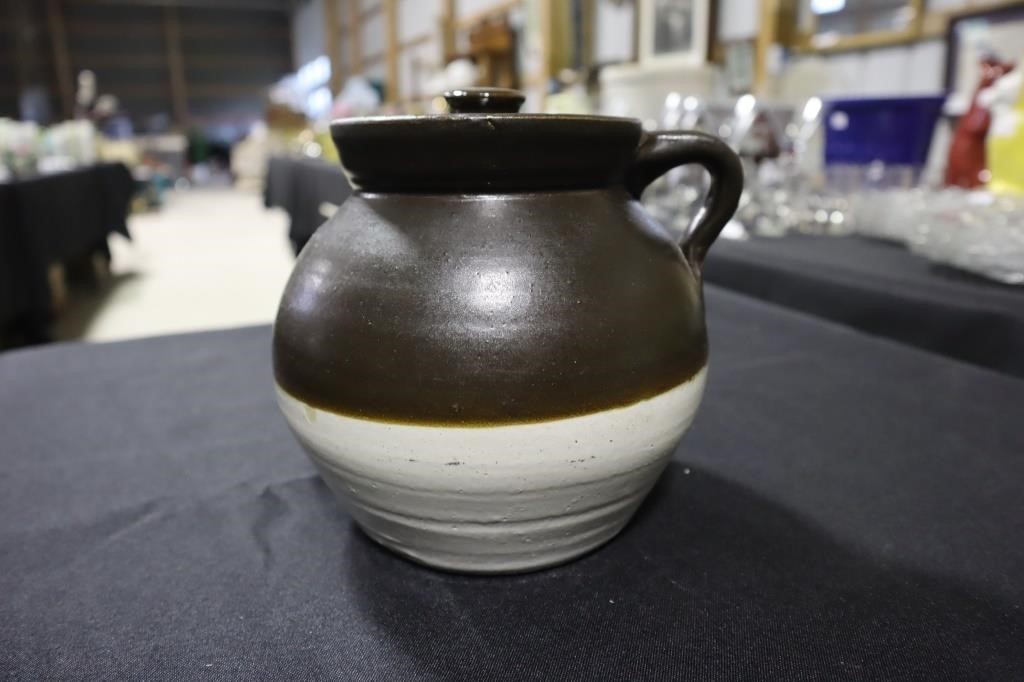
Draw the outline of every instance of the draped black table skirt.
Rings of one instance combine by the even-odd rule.
[[[128,169],[121,163],[104,163],[64,172],[21,179],[0,185],[0,326],[30,327],[30,334],[43,333],[50,318],[51,299],[47,271],[50,265],[69,262],[106,249],[106,237],[115,231],[128,237],[126,222],[131,197],[134,191],[134,181]]]
[[[706,281],[775,303],[960,360],[1024,378],[1024,286],[1005,285],[945,266],[934,264],[898,245],[859,237],[789,236],[777,239],[754,239],[745,243],[720,240],[710,252],[705,269]]]
[[[276,409],[270,370],[270,328],[263,327],[96,345],[67,344],[0,355],[0,675],[12,679],[522,679],[541,680],[924,679],[1024,679],[1024,432],[1021,428],[1024,381],[709,287],[710,367],[706,401],[654,492],[622,535],[588,556],[558,568],[513,577],[470,577],[433,571],[406,561],[368,541],[322,483]]]
[[[350,194],[352,190],[339,165],[315,159],[295,157],[276,156],[269,159],[264,191],[264,201],[267,208],[276,207],[284,209],[290,217],[289,238],[297,255],[316,230],[327,218],[322,209],[325,203],[338,207]]]

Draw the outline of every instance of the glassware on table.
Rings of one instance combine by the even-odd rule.
[[[920,219],[913,223],[908,245],[914,251],[934,261],[950,265],[1007,284],[1024,285],[1024,197],[994,195],[988,192],[947,189],[931,193],[923,204]]]

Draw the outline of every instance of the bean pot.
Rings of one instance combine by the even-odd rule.
[[[695,415],[705,383],[708,354],[700,268],[707,250],[737,207],[743,174],[736,155],[719,139],[697,132],[644,133],[639,121],[617,117],[520,114],[521,94],[494,89],[448,92],[451,115],[362,118],[335,121],[330,130],[354,193],[304,247],[285,290],[274,327],[273,362],[279,406],[326,482],[368,536],[401,555],[431,566],[462,572],[493,573],[525,571],[564,562],[606,543],[622,529],[656,481]],[[646,186],[671,168],[694,162],[711,173],[711,190],[681,244],[645,213],[638,199]]]

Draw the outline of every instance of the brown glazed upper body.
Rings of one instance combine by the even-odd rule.
[[[712,138],[643,138],[638,122],[625,119],[480,113],[446,117],[367,120],[337,124],[332,129],[342,162],[358,191],[319,229],[300,256],[285,291],[275,326],[273,355],[276,383],[306,404],[345,415],[406,423],[495,424],[546,420],[600,411],[654,396],[686,381],[704,366],[708,355],[698,263],[739,199],[739,169]],[[701,244],[679,244],[644,212],[636,197],[645,185],[670,167],[691,161],[703,163],[718,181],[699,220],[715,222]]]

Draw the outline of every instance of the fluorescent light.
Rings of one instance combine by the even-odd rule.
[[[327,113],[331,106],[332,102],[332,98],[330,90],[326,87],[321,87],[307,96],[305,109],[308,116],[315,119]]]
[[[752,95],[748,93],[740,97],[736,102],[735,109],[736,114],[743,117],[748,116],[753,112],[756,106],[756,98]]]
[[[810,4],[811,10],[814,14],[824,14],[835,13],[843,10],[846,6],[846,0],[811,0]]]
[[[307,63],[300,68],[297,73],[297,79],[301,87],[306,90],[312,90],[325,83],[330,79],[331,73],[331,67],[329,57],[322,55]]]

